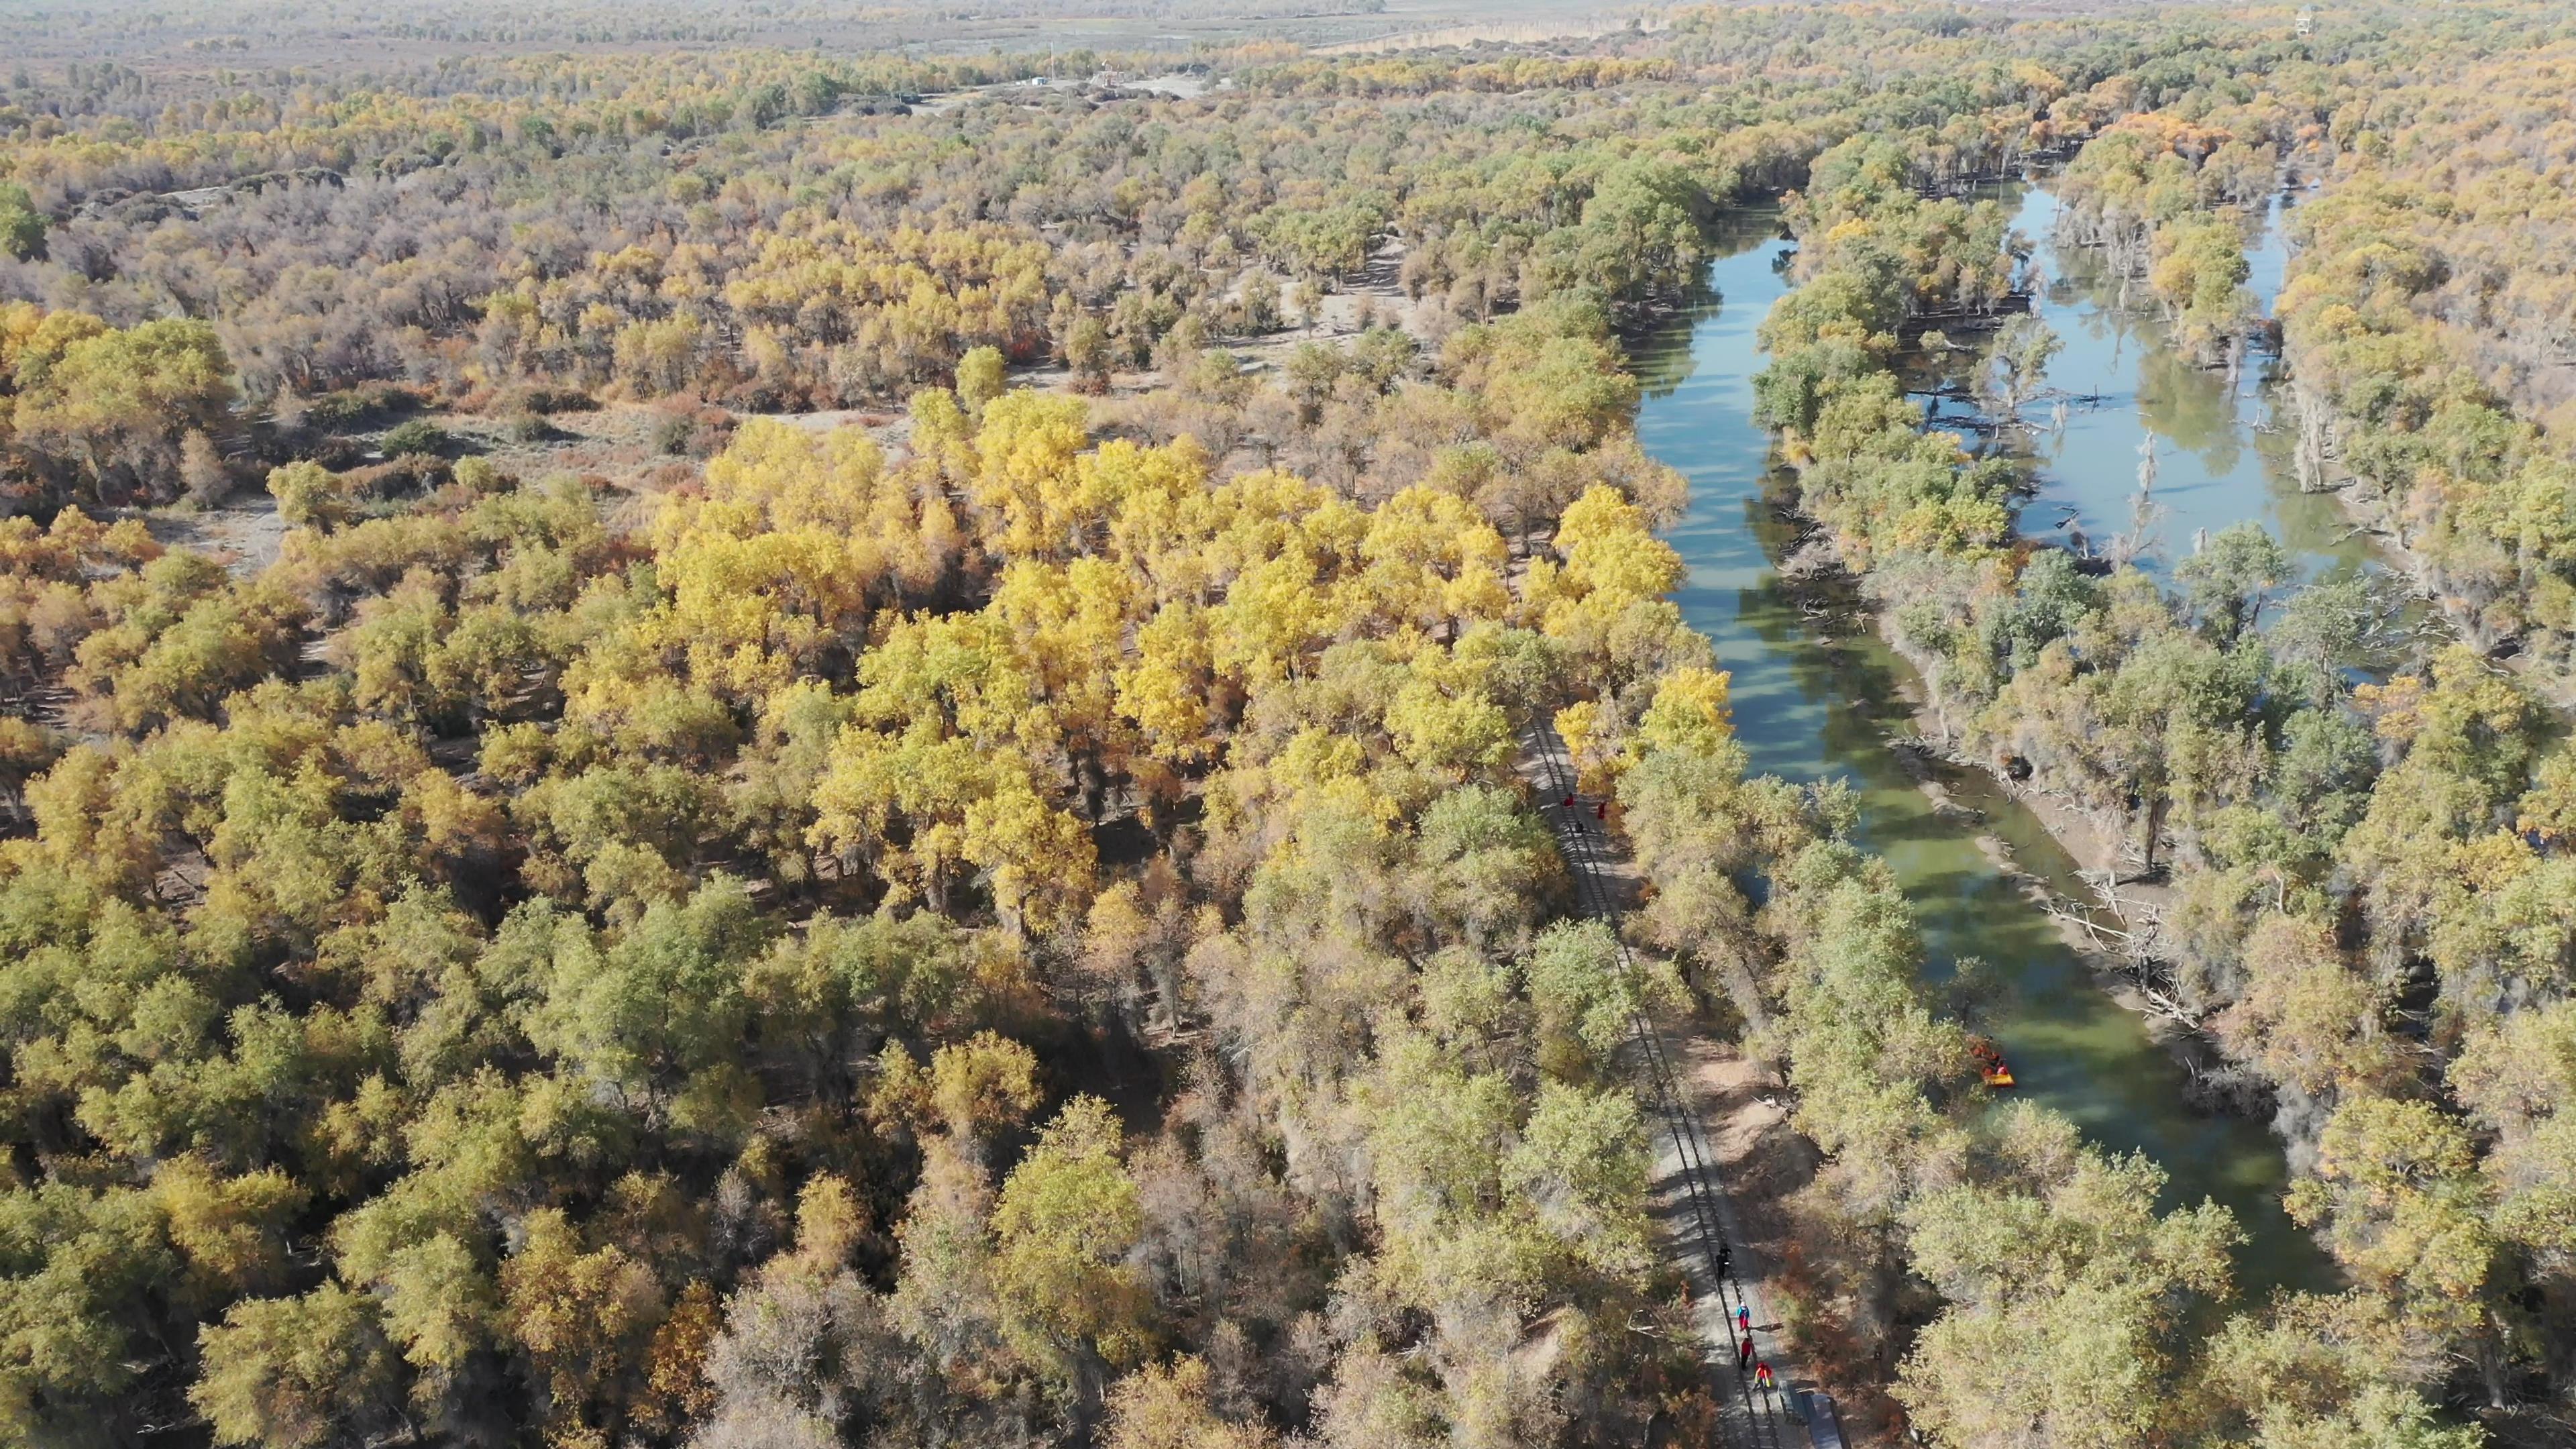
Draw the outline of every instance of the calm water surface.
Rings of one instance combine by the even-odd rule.
[[[2137,524],[2141,476],[2152,456],[2142,568],[2161,577],[2192,552],[2197,539],[2249,518],[2263,523],[2289,550],[2305,578],[2321,577],[2362,566],[2372,558],[2366,536],[2356,536],[2333,494],[2300,492],[2293,467],[2294,435],[2276,418],[2272,400],[2276,360],[2260,355],[2247,356],[2236,377],[2202,367],[2164,345],[2164,328],[2141,297],[2133,310],[2118,307],[2120,288],[2094,253],[2053,245],[2059,200],[2042,186],[1995,187],[1990,194],[2015,209],[2013,227],[2036,244],[2034,310],[2064,344],[2048,369],[2048,384],[2069,397],[2060,427],[2054,399],[2042,398],[2023,406],[2028,450],[2037,466],[2037,493],[2021,514],[2024,532],[2072,547],[2090,544],[2097,552]],[[2248,286],[2269,314],[2289,259],[2282,214],[2287,198],[2275,198],[2250,249]],[[1935,423],[1973,415],[1973,407],[1952,399],[1934,405]]]
[[[1889,735],[1913,732],[1899,693],[1908,668],[1870,634],[1826,643],[1779,589],[1773,563],[1796,531],[1775,514],[1769,439],[1751,420],[1756,326],[1789,284],[1775,219],[1756,215],[1709,272],[1710,301],[1635,345],[1635,362],[1647,390],[1637,429],[1648,451],[1690,479],[1689,512],[1668,536],[1689,568],[1676,600],[1732,673],[1735,723],[1755,769],[1798,781],[1846,780],[1862,802],[1862,844],[1888,858],[1921,916],[1932,972],[1945,976],[1962,958],[1982,958],[2007,988],[1986,1024],[2011,1058],[2026,1094],[2074,1118],[2104,1148],[2145,1153],[2171,1174],[2174,1202],[2214,1198],[2233,1210],[2252,1238],[2238,1260],[2241,1288],[2331,1286],[2331,1268],[2278,1205],[2288,1177],[2278,1141],[2258,1122],[2201,1115],[2183,1105],[2185,1073],[2063,944],[2054,925],[1976,846],[1981,830],[2007,841],[2022,866],[2078,894],[2075,867],[2030,813],[1971,773],[1953,793],[1986,815],[1982,825],[1936,811],[1888,747]],[[2069,503],[2080,527],[2125,526],[2136,487],[2137,436],[2159,438],[2160,536],[2187,551],[2191,530],[2258,516],[2281,530],[2305,502],[2263,463],[2288,447],[2256,431],[2266,416],[2256,379],[2198,373],[2160,347],[2149,324],[2112,316],[2098,283],[2044,249],[2039,261],[2055,282],[2041,307],[2068,342],[2050,376],[2058,386],[2107,399],[2070,417],[2067,440],[2043,454],[2043,489],[2024,523],[2045,532]],[[2021,228],[2044,242],[2054,201],[2035,187],[2022,199]],[[2312,568],[2344,563],[2321,529],[2291,536]],[[2279,263],[2258,259],[2256,273],[2278,287]]]

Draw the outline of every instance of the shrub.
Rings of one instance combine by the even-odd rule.
[[[191,429],[182,440],[180,474],[189,501],[201,507],[209,507],[219,503],[231,490],[235,481],[217,446],[205,432]]]
[[[721,450],[730,439],[734,425],[734,416],[724,408],[678,400],[673,400],[659,405],[660,416],[654,422],[652,436],[657,451],[669,456],[708,457]]]
[[[354,486],[361,486],[367,495],[380,498],[391,498],[424,493],[444,485],[451,474],[450,464],[432,453],[410,453],[389,458],[385,463],[362,471],[351,479]]]
[[[326,526],[346,519],[350,504],[350,489],[345,479],[312,460],[301,460],[271,470],[266,487],[277,502],[279,514],[286,523],[295,526]]]
[[[449,435],[442,429],[424,419],[415,419],[396,426],[384,434],[379,444],[388,458],[416,455],[433,455],[444,451],[451,441]]]
[[[512,412],[549,416],[562,413],[594,411],[598,405],[595,399],[581,389],[531,384],[513,389],[505,397],[504,408]]]
[[[305,402],[301,409],[301,422],[308,428],[322,430],[357,428],[416,407],[419,399],[408,390],[387,384],[372,384],[323,394]]]
[[[487,458],[470,456],[457,461],[452,474],[454,482],[477,495],[503,492],[516,485],[514,481]]]

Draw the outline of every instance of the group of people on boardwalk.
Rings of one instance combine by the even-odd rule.
[[[1736,1309],[1735,1322],[1737,1332],[1740,1336],[1737,1348],[1739,1373],[1751,1370],[1754,1376],[1754,1387],[1766,1393],[1774,1387],[1773,1371],[1767,1360],[1757,1361],[1749,1305],[1741,1305]]]
[[[1734,1313],[1733,1326],[1737,1337],[1738,1374],[1751,1373],[1751,1389],[1766,1396],[1775,1388],[1774,1371],[1768,1361],[1758,1357],[1749,1303],[1740,1302]],[[1722,1285],[1731,1280],[1732,1244],[1721,1235],[1716,1242],[1711,1266],[1714,1278]],[[1589,828],[1583,817],[1583,802],[1577,793],[1567,792],[1559,804],[1577,834],[1589,834]],[[1591,813],[1594,819],[1605,823],[1606,834],[1607,804],[1606,800],[1593,804]]]

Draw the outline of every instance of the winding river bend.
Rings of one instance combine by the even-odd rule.
[[[1978,843],[1981,835],[2002,840],[2020,868],[2080,896],[2076,867],[2029,811],[1973,771],[1949,781],[1952,797],[1984,818],[1937,810],[1889,743],[1914,728],[1903,698],[1911,670],[1866,629],[1823,638],[1782,590],[1773,565],[1797,531],[1779,516],[1769,439],[1752,421],[1756,326],[1789,285],[1775,217],[1752,212],[1709,271],[1709,301],[1634,344],[1634,362],[1647,389],[1637,429],[1648,451],[1689,478],[1689,512],[1668,536],[1689,569],[1674,597],[1732,673],[1735,722],[1754,769],[1797,781],[1846,779],[1862,805],[1862,843],[1889,860],[1918,910],[1933,971],[1981,957],[2010,991],[1989,1022],[2028,1095],[2070,1116],[2103,1148],[2143,1152],[2170,1173],[2173,1202],[2214,1198],[2232,1209],[2250,1237],[2238,1260],[2240,1290],[2332,1286],[2332,1267],[2279,1206],[2288,1175],[2279,1142],[2257,1121],[2203,1114],[2186,1105],[2186,1073],[2137,1016],[2115,1002],[2042,911]],[[2025,527],[2044,532],[2071,508],[2074,525],[2107,534],[2128,523],[2141,438],[2157,439],[2159,528],[2167,562],[2187,554],[2191,532],[2255,516],[2282,533],[2312,571],[2356,565],[2362,555],[2337,543],[2331,500],[2300,495],[2287,469],[2288,442],[2260,431],[2269,413],[2253,370],[2238,382],[2194,369],[2164,346],[2152,321],[2119,314],[2083,256],[2058,257],[2049,242],[2055,201],[2042,189],[2010,192],[2052,285],[2037,305],[2067,343],[2050,376],[2055,386],[2102,400],[2070,416],[2066,435],[2041,449],[2041,494],[2025,513]],[[2259,294],[2280,285],[2277,225],[2254,259]]]

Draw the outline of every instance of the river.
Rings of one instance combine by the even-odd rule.
[[[1797,781],[1847,780],[1861,804],[1861,843],[1889,860],[1920,915],[1930,972],[1943,978],[1964,958],[1982,958],[2006,988],[1983,1022],[2011,1059],[2025,1095],[2065,1114],[2105,1149],[2143,1152],[2170,1173],[2173,1203],[2215,1198],[2234,1212],[2250,1237],[2238,1260],[2238,1287],[2254,1297],[2275,1286],[2332,1287],[2332,1266],[2279,1206],[2288,1174],[2280,1144],[2260,1122],[2201,1113],[2186,1105],[2186,1070],[2101,985],[2047,916],[1978,844],[1981,833],[2005,842],[2020,867],[2080,895],[2075,865],[2030,812],[1973,770],[1951,779],[1953,798],[1984,818],[1937,810],[1889,744],[1915,728],[1903,700],[1912,671],[1867,629],[1818,630],[1782,591],[1773,565],[1798,530],[1780,517],[1770,440],[1751,420],[1757,325],[1790,284],[1774,215],[1747,214],[1708,273],[1709,300],[1634,344],[1634,362],[1646,389],[1637,428],[1646,449],[1689,479],[1689,511],[1668,535],[1689,570],[1674,597],[1732,675],[1735,725],[1755,770]],[[2126,524],[2140,437],[2158,439],[2160,532],[2167,545],[2246,516],[2272,523],[2314,569],[2344,562],[2331,540],[2341,527],[2312,517],[2285,472],[2286,444],[2257,431],[2267,413],[2254,375],[2238,384],[2191,368],[2159,344],[2153,323],[2115,315],[2079,258],[2058,258],[2046,242],[2053,198],[2016,187],[2022,227],[2041,247],[2039,263],[2055,283],[2039,306],[2067,341],[2050,381],[2106,401],[2069,417],[2068,436],[2043,457],[2041,494],[2024,517],[2036,529],[2072,503],[2080,527]],[[2280,266],[2257,255],[2258,278],[2278,287]]]

